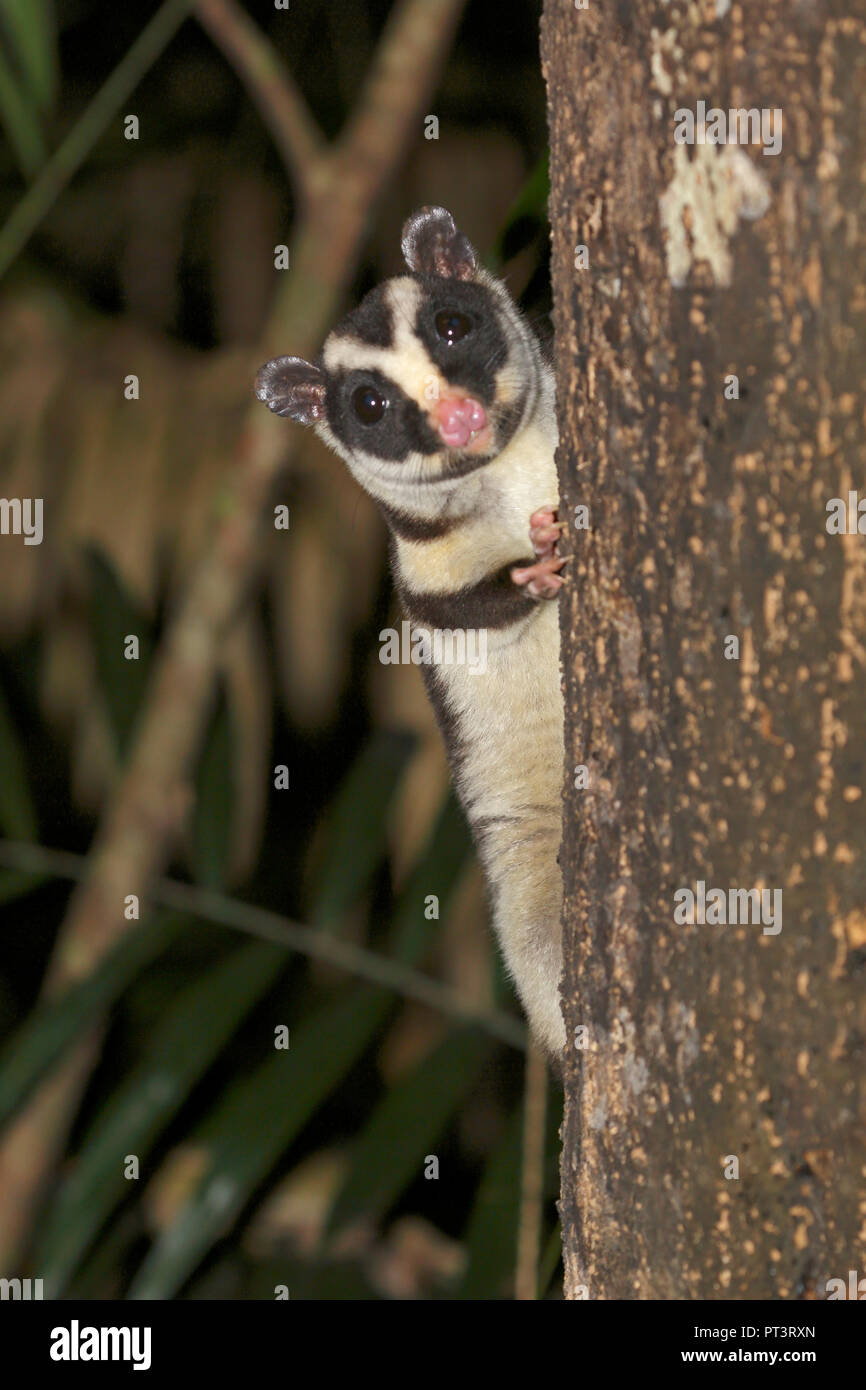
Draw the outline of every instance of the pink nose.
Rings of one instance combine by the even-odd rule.
[[[443,442],[450,447],[463,447],[469,443],[472,436],[484,427],[487,422],[486,412],[481,404],[473,398],[467,396],[455,398],[443,398],[436,402],[432,412],[433,421]]]

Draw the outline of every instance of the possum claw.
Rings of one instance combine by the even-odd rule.
[[[536,557],[541,560],[549,557],[555,553],[556,545],[564,525],[557,520],[556,508],[546,506],[534,512],[530,518],[530,537]]]
[[[566,558],[554,555],[529,567],[512,569],[511,574],[512,581],[520,586],[525,586],[528,593],[534,598],[552,598],[557,595],[564,581],[558,572],[566,562]]]
[[[526,587],[527,593],[536,598],[555,598],[562,586],[563,578],[558,572],[567,560],[557,553],[557,545],[563,526],[556,518],[556,509],[550,505],[537,510],[530,518],[530,537],[537,560],[534,565],[512,569],[511,576],[514,583]]]

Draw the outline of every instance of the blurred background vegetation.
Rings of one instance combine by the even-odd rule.
[[[121,103],[16,249],[7,222],[157,12],[157,6],[101,0],[0,0],[1,255],[13,249],[0,289],[0,495],[45,498],[44,543],[0,536],[0,1036],[0,1123],[8,1125],[80,1035],[104,1015],[102,1040],[53,1182],[39,1205],[19,1271],[45,1280],[46,1297],[271,1298],[281,1285],[295,1298],[512,1298],[520,1205],[525,1058],[521,1019],[492,947],[481,881],[416,668],[379,665],[378,631],[401,620],[387,576],[384,527],[339,460],[290,425],[295,453],[273,500],[290,508],[289,531],[264,528],[259,570],[225,641],[182,837],[133,930],[60,999],[39,997],[47,963],[97,824],[117,784],[150,687],[153,660],[201,546],[249,403],[257,349],[276,290],[274,245],[291,242],[298,215],[290,180],[246,86],[197,18],[175,21]],[[433,104],[440,138],[413,131],[408,154],[371,211],[347,305],[399,265],[399,231],[406,214],[423,203],[445,204],[544,330],[547,319],[545,112],[536,38],[540,4],[470,0],[439,75]],[[351,113],[390,11],[388,0],[297,0],[288,14],[251,2],[245,12],[280,55],[326,138],[335,138]],[[557,1091],[549,1088],[538,1295],[556,1296]],[[140,376],[141,401],[124,399],[123,377]],[[139,661],[123,659],[126,635],[139,635]],[[139,139],[124,138],[125,114],[139,116]],[[275,767],[289,769],[289,789],[275,786]],[[62,852],[28,858],[22,843]]]

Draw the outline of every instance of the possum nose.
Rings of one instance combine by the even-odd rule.
[[[432,415],[433,421],[441,439],[450,447],[462,447],[468,444],[473,435],[483,428],[487,422],[486,412],[481,404],[473,398],[472,397],[443,398],[436,402]]]

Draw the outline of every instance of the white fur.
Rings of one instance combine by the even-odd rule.
[[[458,774],[458,791],[472,826],[481,828],[479,848],[492,893],[495,926],[508,966],[537,1037],[553,1054],[561,1053],[565,1040],[559,993],[561,966],[561,882],[557,859],[561,830],[561,787],[563,771],[563,707],[560,683],[558,604],[544,599],[531,606],[519,624],[487,631],[487,672],[472,674],[467,666],[441,665],[437,672],[466,753]],[[419,455],[395,465],[364,454],[347,455],[325,424],[317,427],[371,495],[416,517],[458,516],[462,521],[442,538],[422,543],[396,538],[396,562],[400,577],[410,590],[447,593],[474,583],[529,552],[529,516],[541,506],[557,504],[557,480],[554,457],[557,440],[552,375],[502,285],[481,271],[477,277],[493,293],[508,339],[509,357],[496,378],[497,401],[512,401],[527,381],[534,383],[524,423],[498,456],[460,479],[438,477],[440,462]],[[327,370],[364,365],[379,369],[425,410],[430,406],[429,385],[438,372],[413,331],[420,285],[403,276],[388,284],[396,337],[391,347],[379,348],[334,334],[325,346],[324,361]]]

